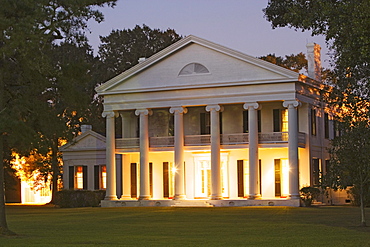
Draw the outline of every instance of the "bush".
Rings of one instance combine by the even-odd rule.
[[[359,188],[355,186],[349,188],[348,193],[349,193],[351,197],[351,201],[352,205],[356,206],[360,206],[360,195]],[[364,206],[366,207],[370,207],[370,188],[365,186],[364,195]]]
[[[301,198],[304,203],[305,206],[311,206],[313,200],[316,200],[320,194],[320,190],[318,188],[307,186],[309,187],[304,187],[300,189]]]
[[[56,197],[56,202],[55,204],[62,208],[88,207],[96,207],[100,206],[100,201],[104,199],[106,191],[102,190],[93,191],[83,190],[61,190],[63,191],[58,191]]]

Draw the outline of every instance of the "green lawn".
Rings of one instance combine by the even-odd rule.
[[[7,216],[9,228],[19,235],[15,237],[0,237],[0,246],[86,246],[90,245],[103,246],[362,246],[370,246],[370,227],[364,228],[358,226],[360,222],[360,215],[359,208],[351,207],[325,207],[303,208],[278,207],[206,208],[165,208],[161,207],[143,208],[82,208],[64,209],[47,206],[7,206]],[[370,226],[370,208],[366,208],[367,221]]]

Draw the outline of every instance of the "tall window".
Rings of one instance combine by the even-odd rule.
[[[102,190],[106,189],[106,176],[107,178],[106,169],[106,165],[95,165],[94,168],[94,189],[97,190]]]
[[[69,169],[69,188],[72,189],[87,189],[87,166],[70,166]]]
[[[131,198],[137,198],[137,163],[131,163],[130,169],[130,173],[131,189]]]
[[[320,167],[320,159],[316,158],[313,158],[312,161],[312,185],[319,185],[319,181],[321,176],[320,171],[321,170]]]
[[[329,137],[329,120],[328,113],[325,113],[324,116],[324,124],[325,138],[328,139]]]
[[[286,109],[273,109],[273,131],[276,132],[288,132],[288,110]]]
[[[248,110],[244,110],[246,111],[243,111],[243,131],[244,133],[248,133],[249,131],[249,115]],[[261,110],[259,110],[257,111],[258,125],[258,132],[261,132]]]
[[[210,116],[210,112],[206,112],[204,113],[200,113],[200,131],[201,135],[209,135],[211,130],[211,123]],[[222,134],[222,112],[219,112],[219,122],[220,134]]]
[[[311,134],[315,136],[316,136],[317,132],[316,133],[317,128],[316,117],[316,111],[315,109],[311,109]]]
[[[200,113],[200,119],[201,135],[209,135],[210,133],[210,129],[211,125],[210,120],[210,112],[206,112],[204,113]]]

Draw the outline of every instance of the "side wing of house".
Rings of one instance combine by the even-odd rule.
[[[63,155],[63,181],[65,189],[79,189],[90,190],[105,189],[106,185],[106,142],[105,137],[93,131],[87,131],[73,140],[73,141],[61,147],[60,150]]]

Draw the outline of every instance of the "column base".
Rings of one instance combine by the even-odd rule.
[[[131,195],[122,195],[120,198],[120,200],[131,200],[131,198],[132,200]]]
[[[105,200],[118,200],[117,196],[115,195],[106,195],[104,199]]]
[[[186,199],[186,195],[175,195],[173,199],[176,200],[185,200]]]
[[[259,194],[255,195],[248,195],[248,198],[246,199],[252,200],[261,199],[261,195]]]
[[[223,197],[222,196],[214,195],[216,196],[211,196],[211,200],[223,200]]]
[[[150,200],[151,199],[150,195],[140,195],[138,199],[139,200]]]

